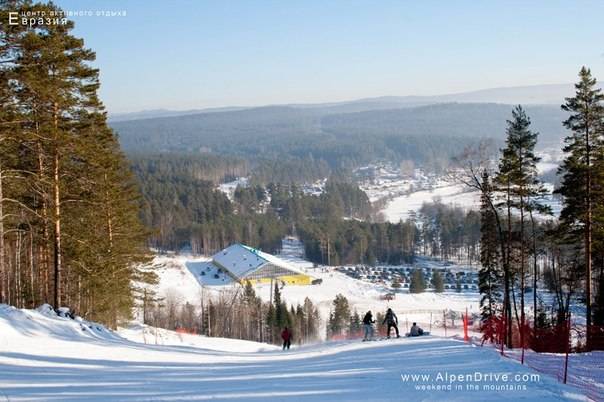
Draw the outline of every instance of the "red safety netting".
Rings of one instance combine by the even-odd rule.
[[[194,329],[192,329],[181,327],[179,327],[175,329],[175,332],[182,334],[192,334],[196,335],[197,333],[198,332]]]
[[[604,332],[604,326],[590,326],[588,330],[584,325],[572,324],[570,318],[566,321],[559,324],[535,328],[528,323],[520,327],[515,321],[511,329],[511,337],[513,348],[508,348],[504,346],[505,333],[507,328],[502,317],[494,317],[489,320],[483,321],[480,326],[482,334],[481,345],[489,345],[496,348],[502,356],[516,360],[536,371],[555,378],[561,382],[569,384],[581,389],[588,398],[597,401],[604,400],[604,384],[602,380],[604,376]],[[588,331],[591,336],[590,343],[590,353],[579,353],[586,351],[586,336]]]

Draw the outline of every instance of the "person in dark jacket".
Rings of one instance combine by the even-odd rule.
[[[423,335],[424,332],[422,328],[421,328],[414,322],[410,330],[410,336],[419,336]]]
[[[387,338],[390,338],[391,328],[394,328],[396,333],[396,338],[400,338],[399,330],[397,325],[398,323],[398,319],[394,312],[393,312],[391,308],[388,308],[384,320],[382,324],[387,324]]]
[[[292,334],[288,327],[285,327],[281,333],[281,336],[283,340],[283,350],[285,350],[287,348],[289,351],[291,344]]]
[[[368,311],[365,315],[363,319],[364,332],[364,336],[363,341],[365,341],[373,339],[373,324],[376,322],[373,319],[371,311]]]

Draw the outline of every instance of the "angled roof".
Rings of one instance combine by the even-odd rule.
[[[307,274],[298,268],[293,266],[287,262],[278,257],[268,253],[253,248],[245,245],[240,245],[249,250],[268,262],[275,265],[292,271],[301,274]]]
[[[267,263],[267,261],[244,247],[240,244],[234,244],[216,253],[212,258],[213,261],[222,268],[227,269],[232,274],[240,278],[241,278],[258,269]]]
[[[297,273],[303,274],[303,272],[277,257],[245,245],[239,244],[234,244],[213,255],[212,259],[216,264],[223,268],[228,270],[232,274],[239,278],[242,278],[263,267],[265,264],[270,263],[275,265]]]

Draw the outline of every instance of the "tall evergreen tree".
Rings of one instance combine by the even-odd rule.
[[[482,177],[482,181],[484,188],[481,198],[481,204],[480,208],[481,220],[480,233],[481,231],[480,248],[480,257],[481,265],[478,276],[479,280],[479,291],[481,295],[480,303],[482,320],[487,322],[496,316],[498,303],[500,298],[500,288],[501,274],[499,273],[500,259],[496,218],[490,204],[490,199],[493,198],[491,181],[488,172],[485,170]]]
[[[521,342],[524,342],[526,320],[525,311],[525,284],[527,274],[526,221],[527,214],[533,217],[533,211],[545,212],[547,208],[538,200],[545,194],[545,190],[539,180],[536,166],[540,159],[534,152],[538,134],[530,129],[531,121],[522,107],[519,105],[512,110],[512,119],[507,121],[506,140],[506,146],[503,150],[499,165],[497,180],[505,196],[505,205],[507,212],[507,232],[506,257],[509,267],[513,252],[519,256],[518,269],[513,276],[519,276],[520,288],[520,328]],[[512,212],[518,213],[519,219],[517,232],[514,228]],[[536,275],[536,266],[532,271]],[[536,297],[533,302],[536,306]]]
[[[438,272],[434,272],[432,279],[432,283],[434,290],[434,292],[438,293],[442,293],[444,290],[444,281],[442,275]]]
[[[415,269],[412,273],[410,283],[409,291],[412,293],[421,293],[425,291],[426,286],[423,271],[420,269]]]
[[[287,310],[281,299],[281,293],[278,285],[275,282],[273,300],[275,315],[275,320],[274,322],[275,330],[278,331],[286,324],[287,316]]]
[[[564,127],[572,132],[565,140],[565,146],[563,150],[567,154],[559,171],[562,175],[561,185],[558,191],[563,197],[563,208],[560,215],[560,219],[565,226],[571,240],[583,243],[585,292],[587,335],[587,348],[591,347],[592,306],[593,302],[592,279],[594,218],[594,212],[599,199],[601,203],[601,191],[602,183],[601,178],[596,171],[596,162],[598,158],[604,151],[602,139],[604,132],[604,95],[600,89],[596,88],[596,79],[592,77],[590,69],[582,67],[579,73],[579,81],[575,84],[576,96],[567,98],[561,109],[570,113],[568,119],[563,122]]]
[[[349,328],[350,320],[350,306],[348,301],[346,297],[341,294],[337,294],[335,298],[332,303],[333,308],[330,314],[328,325],[328,335],[338,335],[343,334],[344,331]]]
[[[532,222],[534,222],[533,212],[549,213],[549,208],[540,201],[546,191],[538,178],[537,164],[541,159],[535,153],[538,134],[530,130],[530,119],[519,105],[512,111],[513,119],[508,124],[508,133],[507,146],[504,152],[503,158],[511,158],[511,171],[513,187],[512,191],[515,197],[515,206],[520,215],[519,230],[520,260],[521,323],[522,327],[526,324],[525,315],[525,287],[527,251],[526,244],[526,215],[529,214]],[[536,316],[536,300],[537,268],[536,263],[533,269],[534,281],[533,297],[534,316]],[[522,343],[524,340],[524,331],[521,331]],[[534,228],[534,224],[530,227]]]

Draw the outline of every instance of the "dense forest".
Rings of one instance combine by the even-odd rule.
[[[68,306],[84,317],[100,321],[114,327],[119,317],[129,317],[138,295],[134,284],[153,280],[152,275],[142,273],[137,267],[148,258],[146,243],[147,231],[140,222],[138,193],[135,180],[121,151],[116,137],[106,123],[106,114],[98,97],[99,71],[90,66],[96,55],[84,46],[83,40],[72,35],[73,22],[62,24],[0,25],[0,227],[0,303],[8,303],[20,307],[34,307],[46,302],[56,307]],[[23,1],[7,1],[0,8],[2,21],[7,21],[7,10],[19,9],[30,13],[43,12],[49,15],[60,11],[52,3],[42,4]]]
[[[461,151],[465,145],[475,143],[478,137],[449,135],[445,132],[438,136],[425,136],[418,134],[387,136],[369,136],[362,133],[351,135],[337,133],[338,127],[334,124],[333,132],[320,130],[321,120],[316,111],[273,107],[233,112],[227,112],[120,122],[113,123],[113,127],[119,134],[122,145],[126,151],[138,155],[164,153],[195,153],[201,158],[216,156],[232,156],[246,159],[254,176],[263,183],[276,182],[301,183],[321,179],[332,173],[350,175],[353,168],[382,158],[396,161],[410,159],[429,169],[441,170],[446,167],[450,158]]]
[[[323,176],[316,175],[314,179],[325,177],[324,167],[345,172],[355,167],[382,159],[397,163],[408,159],[428,170],[442,171],[448,166],[451,158],[461,152],[465,147],[485,138],[495,139],[495,144],[502,143],[505,118],[511,106],[494,104],[453,104],[449,103],[387,110],[373,110],[354,113],[332,113],[330,109],[287,106],[274,106],[241,110],[115,122],[111,126],[120,134],[120,141],[126,152],[179,152],[239,156],[260,164],[268,160],[285,168],[296,161],[305,161],[300,165],[304,170],[317,169]],[[528,109],[533,113],[536,126],[549,142],[558,142],[562,135],[562,129],[559,124],[563,117],[559,108],[551,106],[533,106]],[[265,183],[270,181],[281,182],[289,177],[279,178],[278,173],[288,169],[273,169],[271,178],[267,180],[266,173],[261,173]],[[308,181],[308,175],[300,179]]]
[[[240,186],[235,190],[232,201],[221,191],[216,188],[216,181],[205,180],[209,177],[217,177],[230,174],[231,170],[217,158],[215,165],[207,160],[200,162],[187,156],[172,155],[151,161],[146,158],[132,160],[133,170],[139,179],[142,194],[141,207],[141,218],[146,225],[154,229],[150,237],[150,245],[159,250],[176,250],[190,246],[195,253],[211,254],[235,242],[242,242],[274,253],[280,248],[282,237],[296,230],[296,226],[312,220],[324,220],[330,217],[339,221],[344,216],[356,219],[368,219],[373,212],[367,196],[351,182],[328,181],[325,186],[325,192],[320,196],[306,194],[295,184],[270,184],[266,186],[251,183],[246,187]]]
[[[304,242],[307,256],[313,262],[331,265],[361,263],[369,264],[410,262],[417,251],[430,256],[473,263],[478,263],[479,231],[479,217],[477,213],[447,206],[440,203],[424,205],[415,221],[395,223],[374,222],[375,212],[365,193],[354,182],[335,177],[327,181],[321,194],[311,194],[294,184],[263,184],[253,181],[244,186],[237,187],[231,200],[217,188],[218,179],[229,176],[239,166],[237,160],[233,166],[219,158],[210,158],[199,162],[197,157],[170,155],[150,160],[146,158],[133,159],[133,169],[141,183],[142,198],[141,218],[146,225],[153,228],[150,243],[157,250],[178,250],[188,247],[195,253],[211,254],[234,242],[241,242],[271,252],[279,252],[282,237],[291,234],[298,234]]]

